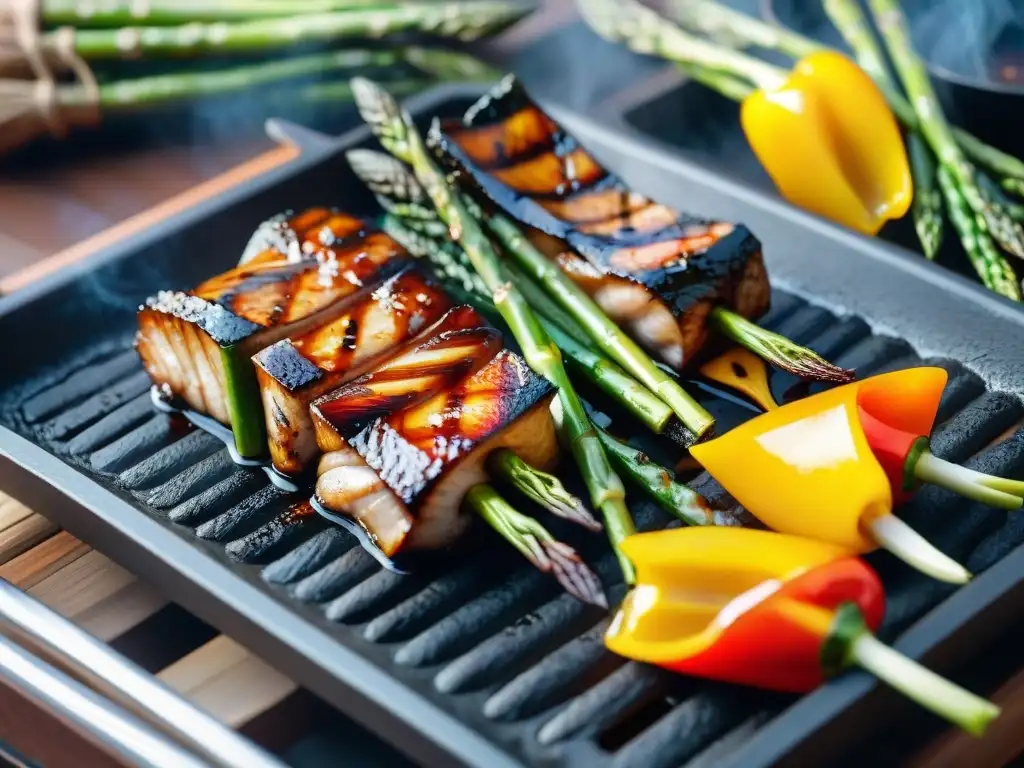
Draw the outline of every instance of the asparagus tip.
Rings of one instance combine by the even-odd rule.
[[[607,609],[609,606],[601,583],[595,573],[590,569],[573,548],[559,541],[542,541],[541,543],[550,564],[550,571],[567,592],[583,602]]]

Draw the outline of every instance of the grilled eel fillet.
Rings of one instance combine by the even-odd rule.
[[[319,447],[325,452],[319,463],[316,496],[319,503],[362,524],[388,557],[407,550],[443,547],[458,538],[469,522],[459,509],[467,489],[487,479],[483,464],[487,454],[500,447],[509,447],[533,465],[551,470],[559,452],[548,405],[553,391],[546,381],[532,372],[521,356],[501,347],[501,336],[470,307],[458,307],[439,323],[430,338],[335,393],[315,401],[312,410]]]
[[[339,317],[302,335],[279,341],[253,356],[260,389],[272,462],[277,470],[286,474],[300,474],[319,455],[309,408],[314,398],[338,387],[385,354],[391,352],[440,319],[453,304],[437,283],[410,265],[382,283],[369,285],[346,303],[346,308]]]
[[[136,346],[147,372],[165,396],[178,398],[190,408],[232,427],[240,453],[245,456],[259,455],[266,449],[257,445],[263,430],[263,418],[252,410],[259,407],[258,394],[250,356],[289,335],[300,334],[317,325],[334,318],[341,310],[340,300],[355,293],[384,267],[406,253],[396,242],[381,232],[369,230],[364,221],[319,209],[292,218],[278,229],[288,229],[299,243],[303,258],[294,259],[271,244],[252,254],[244,264],[206,281],[190,292],[161,291],[139,310]],[[248,439],[240,435],[240,429],[249,433]],[[259,231],[253,242],[262,242]]]
[[[753,319],[766,312],[771,292],[759,242],[744,226],[693,218],[632,191],[537,106],[511,75],[468,111],[463,119],[443,123],[431,136],[432,147],[449,169],[459,171],[467,189],[528,227],[529,238],[592,296],[607,314],[630,333],[636,341],[676,370],[682,370],[707,339],[707,317],[716,304]]]

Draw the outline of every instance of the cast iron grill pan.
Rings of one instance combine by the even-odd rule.
[[[300,164],[170,226],[148,242],[100,256],[75,279],[66,276],[0,306],[0,340],[8,354],[2,377],[0,449],[76,498],[85,508],[61,522],[158,577],[170,568],[172,596],[218,625],[238,623],[238,637],[300,681],[425,761],[558,766],[672,766],[715,763],[766,764],[808,741],[818,721],[837,723],[878,693],[868,677],[854,674],[803,700],[676,676],[612,656],[601,645],[607,616],[559,592],[556,584],[478,528],[451,556],[429,559],[410,577],[383,570],[351,535],[314,515],[292,514],[290,498],[270,484],[261,471],[237,467],[218,440],[152,407],[147,376],[130,346],[138,301],[160,287],[186,287],[232,264],[253,225],[280,209],[327,203],[358,213],[374,211],[340,158],[342,148],[369,143],[363,131],[333,142],[309,146]],[[1017,476],[1024,470],[1024,405],[1005,382],[1020,381],[1021,342],[1000,338],[1021,320],[984,295],[953,283],[940,295],[886,252],[868,259],[832,228],[806,229],[806,220],[782,207],[758,212],[742,199],[723,205],[702,175],[674,161],[671,178],[641,180],[643,190],[689,210],[702,201],[723,217],[743,220],[764,238],[776,288],[766,325],[865,375],[926,363],[944,366],[950,375],[934,440],[935,453],[982,471]],[[885,554],[871,557],[886,582],[889,600],[883,638],[911,642],[925,632],[924,648],[963,634],[973,615],[1015,586],[1020,568],[1006,576],[1024,538],[1023,519],[928,488],[903,512],[911,524],[978,574],[1000,564],[950,601],[951,588],[918,576]],[[869,279],[909,280],[941,307],[947,326],[921,329],[912,323],[890,323],[884,312],[851,314],[846,307],[874,300]],[[867,273],[846,284],[844,307],[830,287],[815,296],[815,274],[804,274],[793,250],[831,265],[836,251]],[[560,528],[605,581],[612,602],[624,594],[615,563],[604,539]],[[644,174],[643,148],[612,144],[578,118],[565,118],[571,129],[613,161],[617,151],[628,177]],[[448,91],[420,103],[419,115],[458,115],[467,102]],[[668,517],[636,496],[630,502],[640,529],[664,526]],[[146,522],[146,536],[118,530],[110,510]],[[885,705],[846,729],[851,739],[877,726]],[[912,293],[903,293],[914,318],[932,311]],[[370,679],[380,674],[407,697],[390,697]],[[254,594],[284,610],[272,615],[248,599]],[[204,577],[190,569],[194,558],[214,568]],[[794,382],[776,374],[771,382],[778,394]],[[969,325],[976,314],[987,319],[986,330]],[[930,280],[947,284],[949,277],[927,273]],[[914,623],[940,603],[925,623]]]

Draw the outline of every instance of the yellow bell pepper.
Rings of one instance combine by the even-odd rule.
[[[882,545],[922,571],[945,581],[963,584],[971,575],[893,515],[894,496],[889,477],[872,449],[862,423],[861,403],[872,403],[875,413],[888,415],[892,408],[884,407],[907,402],[903,394],[928,390],[940,392],[946,376],[941,369],[924,368],[902,371],[848,384],[777,408],[751,420],[716,439],[691,447],[692,456],[738,501],[766,525],[781,532],[826,541],[856,552],[868,552]]]
[[[735,347],[703,364],[699,369],[699,373],[706,378],[741,392],[764,410],[769,411],[778,407],[773,397],[768,379],[768,371],[765,362],[751,352],[741,347]]]
[[[881,644],[873,635],[884,616],[884,589],[875,571],[844,547],[778,533],[731,527],[704,527],[669,530],[630,536],[621,546],[636,568],[637,586],[627,595],[606,632],[605,645],[616,654],[690,675],[782,691],[806,692],[852,665],[863,667],[919,703],[974,734],[981,734],[1000,710],[995,705],[939,677]]]
[[[792,203],[865,234],[875,235],[887,220],[905,216],[912,201],[913,188],[907,155],[898,125],[883,95],[868,75],[850,59],[833,51],[822,51],[801,59],[781,84],[756,91],[742,103],[741,122],[749,144],[782,195]]]

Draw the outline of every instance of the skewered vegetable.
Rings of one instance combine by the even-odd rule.
[[[602,513],[606,530],[615,548],[626,582],[632,583],[632,569],[629,561],[619,553],[617,543],[635,530],[625,502],[625,491],[621,481],[612,469],[563,365],[561,356],[518,289],[504,279],[499,258],[482,230],[469,214],[457,193],[453,194],[444,176],[431,160],[411,119],[380,86],[360,78],[353,81],[357,104],[363,117],[387,150],[412,166],[414,173],[428,194],[441,219],[448,225],[451,236],[461,244],[479,276],[492,295],[494,304],[514,334],[530,367],[539,372],[556,388],[563,408],[572,452],[581,470],[593,504]]]
[[[284,474],[300,474],[319,455],[308,405],[314,398],[339,386],[381,355],[392,351],[435,322],[452,306],[450,300],[434,281],[409,267],[382,283],[371,283],[348,303],[348,308],[336,319],[304,334],[280,341],[254,356],[263,405],[271,457],[274,467]],[[354,241],[350,247],[358,249],[363,241]]]
[[[971,575],[896,518],[891,511],[922,481],[931,482],[983,502],[1006,508],[1019,508],[1024,502],[1024,483],[982,475],[938,459],[929,452],[927,440],[947,377],[944,369],[918,368],[874,377],[793,402],[751,420],[718,439],[692,448],[693,455],[741,504],[774,530],[824,540],[863,553],[881,545],[923,572],[945,581],[963,584]],[[741,464],[734,459],[739,453],[745,458]]]
[[[440,152],[468,185],[530,229],[524,239],[503,217],[489,217],[498,237],[519,264],[545,287],[601,347],[653,391],[659,393],[697,436],[706,420],[677,388],[650,372],[646,356],[622,342],[622,333],[600,310],[629,331],[639,342],[677,369],[687,364],[706,339],[709,323],[716,323],[738,342],[770,357],[772,362],[800,376],[847,381],[850,373],[832,366],[813,353],[745,322],[745,316],[756,317],[766,309],[769,297],[767,277],[756,239],[740,225],[694,220],[634,192],[604,168],[534,104],[511,76],[470,110],[461,123],[445,123],[435,141]],[[537,249],[555,262],[583,292],[559,278]]]
[[[638,568],[637,587],[628,594],[605,635],[607,647],[623,656],[691,675],[784,691],[807,692],[851,666],[863,667],[913,700],[976,736],[1001,712],[998,707],[940,677],[880,643],[873,635],[884,617],[884,591],[875,572],[848,549],[803,538],[740,528],[684,528],[633,536],[623,546]]]
[[[860,422],[869,446],[887,474],[895,503],[905,502],[922,483],[930,483],[949,489],[975,501],[1010,510],[1019,509],[1024,503],[1024,482],[982,474],[943,460],[931,453],[929,436],[933,428],[942,393],[948,378],[947,372],[940,368],[921,367],[900,371],[866,380],[861,386],[857,399]]]
[[[354,293],[385,264],[401,254],[401,249],[381,232],[367,237],[353,253],[341,249],[347,237],[364,237],[364,222],[323,209],[314,209],[289,220],[284,227],[296,242],[306,244],[311,258],[296,260],[272,246],[263,249],[244,264],[204,282],[191,292],[161,291],[139,310],[136,345],[144,365],[162,395],[180,399],[189,408],[232,427],[238,454],[244,458],[261,457],[266,451],[264,423],[252,355],[287,336],[298,335],[333,318],[345,306],[338,302]],[[261,235],[256,242],[267,246]]]

